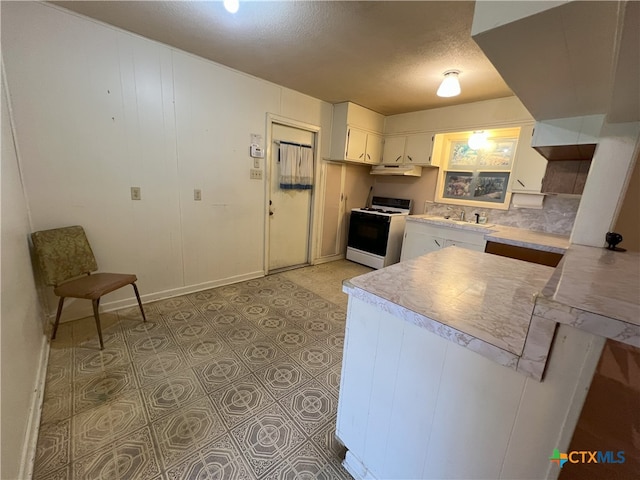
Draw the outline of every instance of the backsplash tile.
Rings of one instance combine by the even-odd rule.
[[[438,216],[452,214],[452,210],[457,215],[461,210],[465,210],[465,218],[472,219],[475,213],[486,212],[488,218],[487,223],[496,224],[561,235],[570,235],[573,227],[581,196],[546,195],[544,201],[542,209],[511,208],[507,210],[502,210],[435,203],[426,203],[424,213]]]

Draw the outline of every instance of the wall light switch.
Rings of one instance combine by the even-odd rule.
[[[194,201],[201,201],[202,199],[201,189],[194,189]]]
[[[260,168],[260,159],[256,158],[254,158],[253,166],[257,169]]]
[[[250,179],[253,179],[260,180],[263,178],[262,171],[263,170],[257,169],[251,169],[250,172]]]
[[[134,200],[141,200],[141,188],[139,187],[131,187],[131,199]]]

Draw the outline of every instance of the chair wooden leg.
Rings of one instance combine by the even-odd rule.
[[[62,311],[65,298],[66,297],[60,297],[57,310],[57,313],[51,338],[52,340],[55,339]]]
[[[133,288],[140,308],[144,323],[145,321],[146,323],[146,318],[142,303],[140,298],[138,289],[135,283],[132,283]]]
[[[92,300],[93,310],[97,328],[99,338],[100,348],[102,351],[103,349],[103,339],[101,329],[99,313],[99,306],[100,298]]]

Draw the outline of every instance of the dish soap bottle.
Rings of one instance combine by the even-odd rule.
[[[480,224],[484,224],[487,222],[487,218],[486,213],[487,212],[481,211],[479,216],[478,221]]]

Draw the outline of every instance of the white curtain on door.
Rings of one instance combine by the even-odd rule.
[[[283,142],[279,146],[280,184],[280,189],[311,189],[313,184],[313,151],[311,147],[287,144]]]

